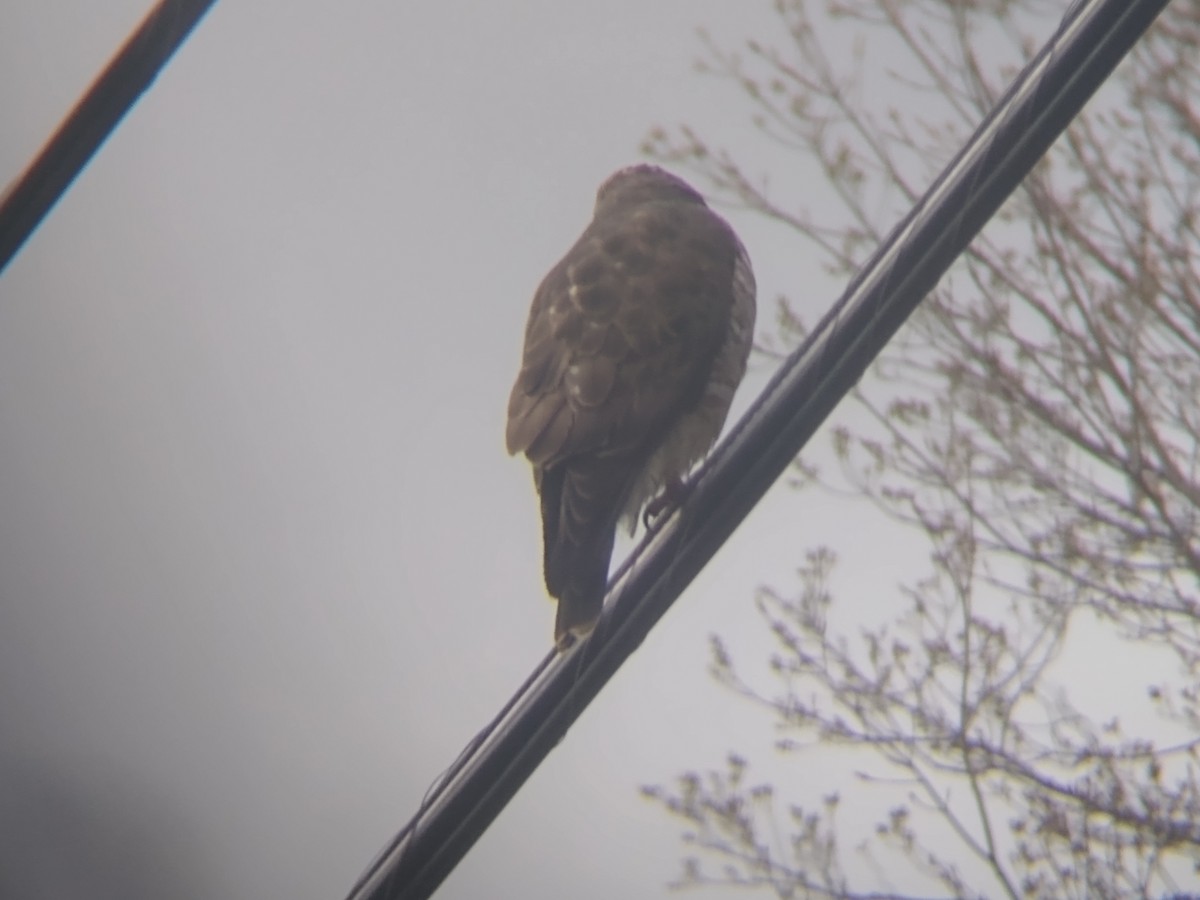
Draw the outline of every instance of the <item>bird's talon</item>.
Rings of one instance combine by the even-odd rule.
[[[687,485],[680,479],[676,478],[667,482],[660,493],[651,499],[647,504],[643,512],[642,521],[645,528],[650,529],[681,504],[687,493]]]

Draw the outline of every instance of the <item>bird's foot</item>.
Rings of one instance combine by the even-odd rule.
[[[677,477],[669,480],[663,487],[661,491],[647,503],[643,512],[642,521],[644,526],[648,530],[665,518],[667,514],[679,506],[689,493],[690,486],[681,479]]]

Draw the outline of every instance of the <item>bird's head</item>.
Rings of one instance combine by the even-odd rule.
[[[603,182],[597,192],[595,212],[597,216],[606,210],[649,202],[676,201],[690,202],[706,205],[702,195],[680,178],[656,166],[645,164],[640,164],[620,169]]]

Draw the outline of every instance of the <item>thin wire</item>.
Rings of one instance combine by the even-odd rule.
[[[136,101],[147,88],[216,0],[163,0],[151,10],[110,61],[16,182],[0,198],[0,275],[15,255]]]
[[[912,211],[896,227],[801,346],[788,357],[753,406],[700,470],[684,503],[646,537],[611,581],[604,611],[592,634],[563,655],[547,657],[489,726],[484,740],[473,741],[416,816],[373,862],[350,893],[348,900],[421,900],[433,892],[669,606],[770,487],[845,393],[855,384],[885,344],[1167,4],[1168,0],[1084,0],[1072,6],[1058,29]]]

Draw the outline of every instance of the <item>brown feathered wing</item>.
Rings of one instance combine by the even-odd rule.
[[[559,602],[555,638],[561,647],[571,633],[588,630],[600,613],[617,522],[634,482],[672,425],[701,402],[717,354],[729,328],[737,241],[725,223],[700,202],[641,203],[624,213],[598,217],[537,289],[527,326],[522,367],[509,401],[506,438],[509,453],[525,452],[532,463],[543,515],[544,571],[547,589]]]

